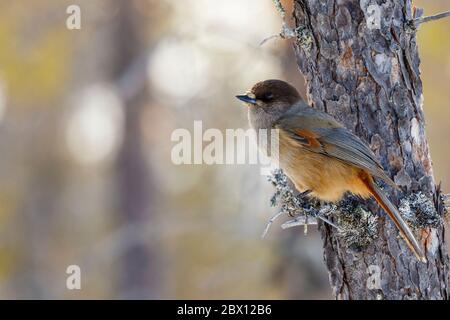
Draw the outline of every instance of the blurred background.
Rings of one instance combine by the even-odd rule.
[[[322,256],[321,241],[314,227],[305,237],[302,227],[282,231],[276,222],[265,239],[260,238],[266,222],[277,211],[269,205],[273,189],[256,165],[175,165],[171,163],[172,133],[177,127],[192,130],[194,120],[203,120],[203,128],[247,128],[246,111],[234,97],[261,79],[285,78],[304,92],[304,82],[297,69],[289,41],[273,40],[260,47],[261,40],[280,31],[281,20],[271,0],[78,0],[0,1],[0,298],[90,298],[279,299],[328,299],[332,297]],[[442,180],[444,192],[450,192],[450,168],[448,163],[450,56],[450,21],[442,20],[423,25],[418,33],[428,135],[436,180]],[[81,267],[81,290],[66,290],[66,268],[72,263]],[[427,15],[450,9],[450,0],[414,1]],[[68,30],[66,8],[73,3],[81,7],[81,30]],[[284,1],[286,11],[291,12],[290,1]]]

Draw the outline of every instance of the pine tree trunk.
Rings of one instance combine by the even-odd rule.
[[[422,107],[423,101],[416,36],[416,30],[407,22],[414,18],[410,0],[295,0],[294,17],[298,33],[294,47],[299,67],[306,80],[308,101],[312,106],[326,111],[334,116],[369,144],[391,177],[401,188],[400,192],[387,187],[383,188],[397,206],[401,200],[420,191],[430,199],[437,198],[436,189],[425,131],[425,121]],[[324,256],[332,289],[337,299],[449,299],[449,261],[444,236],[444,224],[417,227],[415,234],[427,252],[428,264],[421,263],[412,255],[393,224],[372,200],[367,203],[372,212],[379,215],[376,240],[364,249],[352,249],[346,245],[337,230],[321,223],[320,230],[323,240]],[[432,203],[436,209],[435,214],[441,218],[443,211],[436,200]]]

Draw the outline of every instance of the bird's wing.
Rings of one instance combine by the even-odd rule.
[[[374,176],[383,180],[387,183],[396,187],[395,183],[391,179],[385,172],[373,153],[367,145],[363,143],[360,139],[329,115],[318,110],[310,108],[299,113],[286,115],[277,121],[275,127],[285,132],[293,139],[299,143],[302,147],[314,152],[320,153],[354,165],[369,172]]]

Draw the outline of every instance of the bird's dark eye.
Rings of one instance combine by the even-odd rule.
[[[273,93],[272,92],[268,92],[264,94],[263,100],[265,101],[269,101],[273,99],[274,97]]]

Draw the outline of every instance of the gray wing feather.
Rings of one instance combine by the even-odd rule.
[[[356,166],[369,171],[373,175],[392,185],[396,185],[386,174],[383,168],[367,145],[362,142],[358,137],[345,128],[336,128],[330,129],[326,129],[319,129],[315,130],[320,136],[319,140],[324,143],[324,153],[339,159],[350,162]]]
[[[317,134],[317,140],[321,142],[322,147],[318,148],[311,148],[304,146],[309,150],[336,158],[343,161],[351,163],[358,167],[369,171],[372,175],[381,179],[392,186],[396,186],[394,182],[386,174],[370,148],[355,135],[339,123],[331,116],[321,111],[306,106],[299,106],[276,123],[276,127],[286,130],[291,137],[304,144],[305,138],[297,135],[293,129],[307,129]]]

